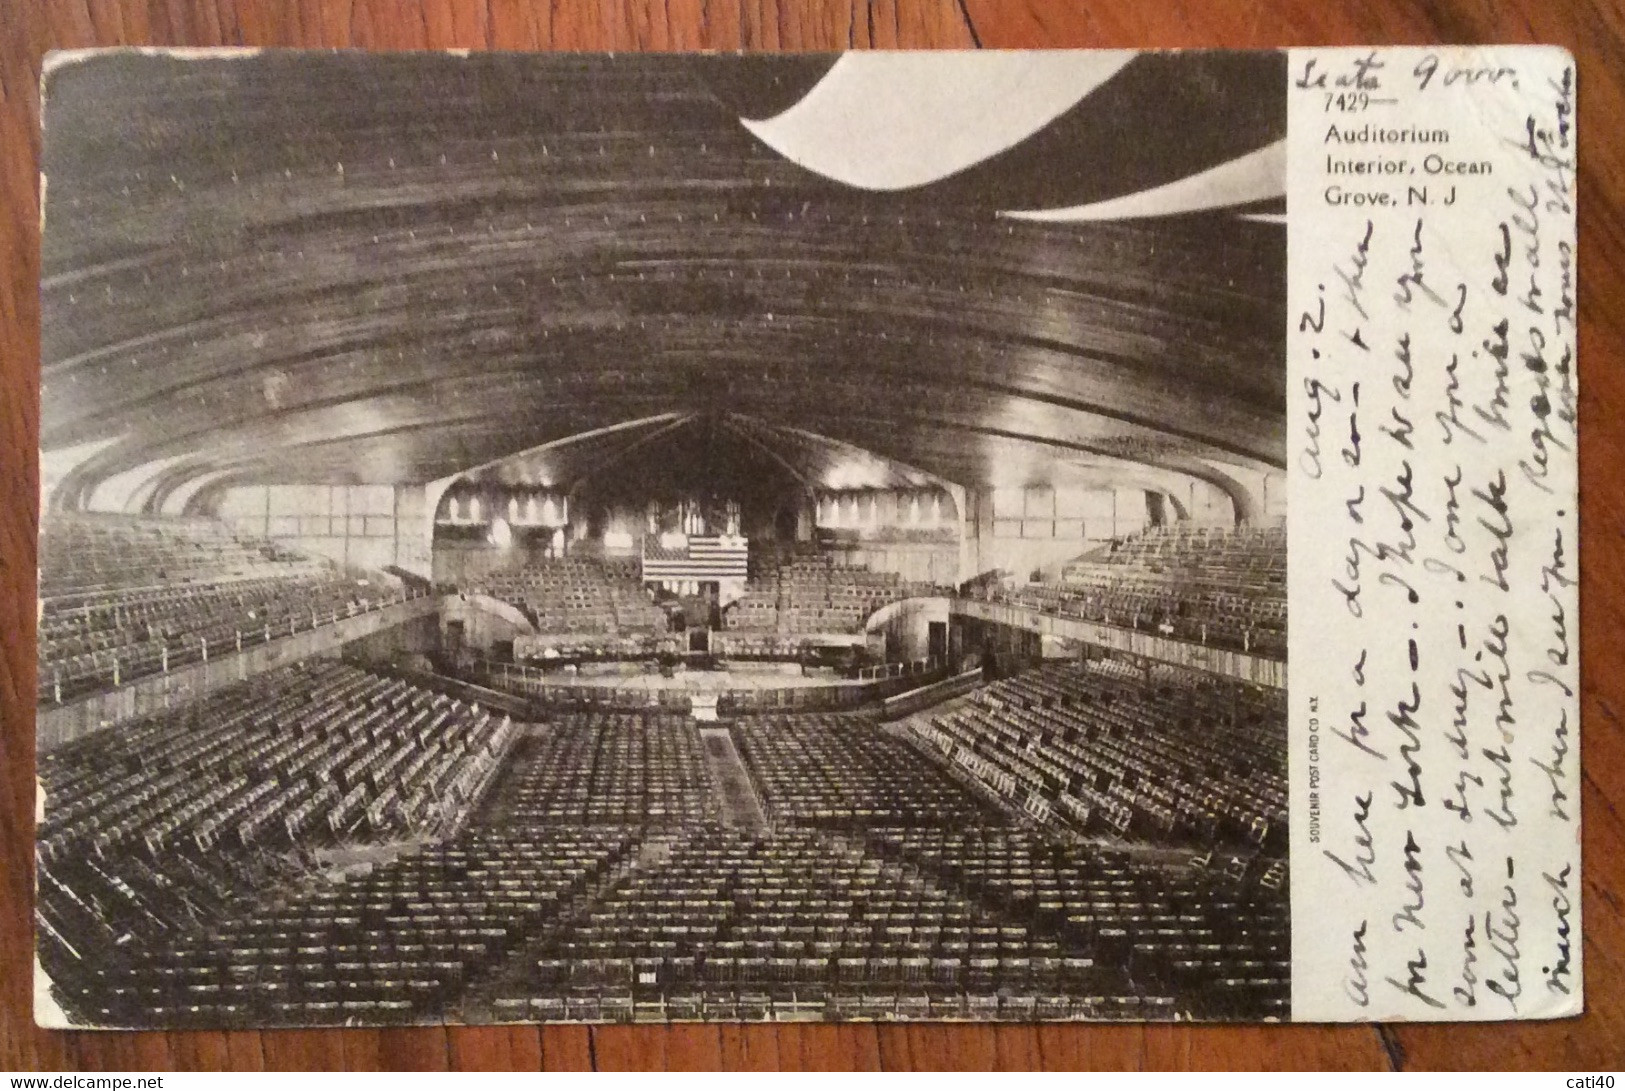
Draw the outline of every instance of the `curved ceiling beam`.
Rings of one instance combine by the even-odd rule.
[[[368,427],[347,431],[297,424],[297,417],[269,419],[266,429],[243,429],[226,449],[206,441],[210,435],[156,437],[150,446],[125,447],[93,468],[99,477],[121,472],[133,460],[149,460],[187,452],[198,455],[198,469],[265,457],[265,450],[275,450],[282,458],[314,460],[319,451],[394,439],[403,453],[425,446],[440,450],[455,433],[479,441],[516,431],[485,409],[464,416],[430,415],[381,409],[353,417],[367,419]],[[989,389],[1000,398],[993,424],[1003,421],[1012,435],[1045,420],[1055,434],[1090,435],[1093,453],[1123,459],[1124,443],[1130,450],[1145,441],[1167,446],[1169,430],[1125,419],[1106,406],[1056,400],[1025,389]],[[522,429],[534,429],[561,409],[596,408],[600,416],[684,403],[688,412],[701,406],[674,392],[628,392],[619,397],[585,395],[567,404],[548,399],[532,408],[523,400],[509,400],[504,415]],[[911,410],[958,411],[957,429],[988,424],[985,407],[950,384],[913,384],[904,387]],[[842,410],[861,410],[882,404],[846,383],[829,382],[810,386],[797,405],[842,406]],[[728,403],[765,421],[794,424],[803,419],[804,410],[793,411],[768,392],[731,391]],[[1189,437],[1193,453],[1232,454],[1263,469],[1278,463],[1257,450],[1234,451],[1211,437]],[[578,431],[547,443],[578,442]],[[407,469],[405,453],[391,463]],[[485,463],[510,462],[509,453]],[[469,439],[451,444],[464,450]],[[406,409],[417,401],[405,398]]]
[[[708,265],[699,257],[684,261],[686,274],[640,283],[608,271],[541,313],[522,269],[469,266],[462,272],[470,280],[501,279],[483,286],[498,296],[494,304],[462,299],[450,313],[400,286],[410,271],[397,269],[384,296],[371,295],[365,283],[324,286],[292,296],[271,293],[206,315],[178,315],[136,337],[43,352],[46,389],[68,371],[143,364],[176,368],[170,359],[177,351],[194,362],[180,374],[184,379],[214,378],[252,367],[295,364],[321,354],[416,347],[426,336],[472,344],[493,339],[543,339],[581,333],[654,329],[727,319],[744,325],[766,313],[794,318],[946,323],[977,337],[1029,336],[1074,349],[1068,331],[1120,327],[1122,339],[1154,329],[1159,337],[1234,340],[1235,306],[1269,307],[1255,292],[1226,289],[1226,281],[1177,289],[1148,269],[1143,284],[1120,267],[1108,284],[1101,269],[1072,274],[1038,268],[966,268],[963,254],[943,253],[941,269],[920,268],[918,253],[901,265],[894,261],[874,277],[806,277],[793,258],[770,255],[729,259],[730,268],[755,265],[758,275],[732,280],[707,275]],[[66,312],[52,328],[96,329],[63,302],[51,301],[50,313]],[[1125,366],[1144,365],[1143,353],[1118,354]],[[967,296],[964,286],[980,277],[994,278]]]
[[[88,489],[83,508],[88,511],[134,513],[143,510],[147,499],[163,474],[193,456],[187,452],[144,463],[122,472],[98,480]]]
[[[1164,471],[1203,481],[1225,492],[1235,504],[1238,515],[1245,510],[1255,517],[1259,514],[1247,488],[1232,475],[1221,472],[1205,461],[1195,458],[1146,457],[1137,459],[1125,459],[1110,452],[1090,445],[1061,438],[910,416],[893,419],[893,424],[905,422],[916,425],[948,431],[956,434],[965,433],[1090,456],[1099,463],[1091,468],[1096,470],[1114,466],[1131,474],[1148,469]],[[839,424],[865,423],[864,418],[847,416],[831,423]]]
[[[693,424],[698,418],[698,414],[686,414],[671,422],[646,432],[614,450],[606,457],[597,460],[584,472],[572,472],[567,483],[567,495],[574,496],[586,482],[607,472],[650,444],[659,440],[682,428]]]
[[[379,434],[376,423],[422,415],[426,406],[443,413],[447,406],[434,404],[434,392],[453,382],[482,409],[487,404],[511,416],[530,401],[539,403],[529,412],[545,418],[563,411],[598,410],[600,416],[635,411],[634,407],[693,401],[694,374],[670,369],[672,380],[667,386],[591,388],[572,383],[570,397],[559,397],[531,361],[511,356],[509,366],[494,368],[489,364],[370,388],[366,402],[356,397],[362,391],[343,389],[319,399],[268,413],[257,408],[229,417],[211,416],[191,431],[172,418],[161,435],[118,450],[122,467],[104,460],[98,469],[104,475],[120,471],[132,462],[193,449],[209,451],[209,438],[233,427],[236,446],[260,451],[269,445],[281,448],[300,444],[289,437],[318,432],[323,444]],[[866,386],[892,391],[904,389],[935,402],[964,402],[967,390],[999,398],[998,417],[1021,416],[1020,404],[1028,403],[1159,436],[1167,436],[1266,466],[1279,466],[1282,458],[1258,445],[1267,435],[1238,417],[1222,433],[1205,400],[1164,398],[1158,417],[1145,416],[1096,400],[1065,396],[1030,386],[877,362],[872,354],[858,351],[851,354],[863,363],[849,368],[832,367],[808,374],[806,400],[822,400]],[[795,379],[767,371],[753,353],[708,353],[703,357],[708,364],[736,359],[741,377],[776,384]],[[731,378],[724,369],[705,368],[706,379],[730,397],[750,396],[727,387]],[[368,426],[363,430],[331,428],[317,419],[332,412]],[[466,424],[479,418],[478,412],[431,423]],[[1203,432],[1180,426],[1182,420],[1203,420],[1210,426]],[[1112,370],[1104,367],[1094,384],[1108,389]],[[243,406],[246,398],[214,397],[215,402]],[[1240,444],[1227,436],[1248,434],[1252,441]]]
[[[815,498],[813,483],[783,456],[755,435],[748,428],[730,427],[729,423],[730,415],[724,415],[721,419],[721,424],[752,449],[761,454],[783,470],[797,483],[808,498]]]
[[[122,434],[85,441],[70,446],[47,450],[42,448],[39,455],[40,465],[39,470],[41,510],[60,510],[57,495],[62,486],[72,478],[78,470],[91,462],[99,455],[125,438]]]
[[[42,248],[43,441],[52,448],[119,437],[68,476],[96,484],[155,460],[185,455],[140,497],[159,506],[212,491],[199,475],[216,472],[268,481],[431,481],[524,446],[663,412],[739,410],[769,422],[799,423],[808,404],[861,448],[894,452],[946,480],[987,480],[1000,447],[967,428],[1067,438],[1121,459],[1228,458],[1259,467],[1284,460],[1280,232],[1226,213],[1097,223],[995,220],[995,210],[1090,209],[1123,196],[1154,194],[1281,140],[1285,126],[1285,55],[1142,53],[1086,77],[1077,55],[932,57],[932,65],[967,73],[947,88],[894,68],[905,86],[852,95],[878,57],[655,62],[586,56],[549,63],[507,55],[386,59],[314,54],[292,70],[273,54],[226,63],[122,55],[61,72],[50,105],[76,117],[47,148],[51,221]],[[846,156],[865,124],[883,132],[876,162],[931,125],[888,131],[881,115],[922,94],[946,132],[927,186],[893,174],[868,181],[902,189],[862,190],[795,165],[740,124],[742,114],[773,130],[844,96],[863,109],[829,139]],[[944,434],[890,420],[893,410],[965,426]],[[616,442],[580,441],[560,460],[577,467]],[[774,446],[797,466],[825,466],[823,451]],[[134,124],[153,138],[104,151]],[[1147,123],[1155,112],[1182,118],[1178,127]]]
[[[856,457],[865,458],[877,458],[876,452],[841,439],[790,425],[776,425],[777,430],[787,435],[801,437],[811,442],[830,445],[844,450]],[[948,486],[957,484],[939,475],[920,468],[900,459],[891,458],[887,460],[918,476],[941,486]]]
[[[232,472],[225,470],[211,470],[198,474],[186,473],[177,480],[172,478],[159,483],[153,494],[151,504],[153,509],[164,515],[183,515],[188,513],[188,506],[206,490],[230,477]]]
[[[445,407],[433,407],[427,386],[421,390],[396,392],[393,402],[367,406],[342,397],[330,407],[364,428],[329,428],[314,417],[309,425],[299,424],[299,416],[308,406],[272,417],[251,418],[263,426],[235,431],[228,446],[206,443],[213,430],[156,436],[150,444],[130,443],[94,462],[88,479],[94,481],[127,471],[134,464],[191,453],[199,460],[190,469],[196,472],[263,458],[266,451],[315,464],[317,451],[398,438],[403,452],[421,447],[443,448],[451,435],[489,438],[535,428],[564,409],[570,413],[559,422],[574,429],[540,447],[577,443],[605,431],[674,420],[691,408],[583,430],[574,422],[585,408],[610,416],[691,400],[678,390],[584,392],[566,402],[548,397],[534,405],[522,396],[488,400],[488,405],[500,404],[512,425],[482,407],[471,414],[445,415]],[[871,368],[876,386],[904,392],[916,409],[956,412],[957,422],[936,416],[935,427],[982,428],[1014,434],[1032,434],[1032,424],[1046,421],[1052,434],[1094,440],[1087,449],[1096,455],[1124,460],[1124,443],[1133,449],[1136,435],[1153,442],[1180,431],[1160,422],[1134,420],[1110,407],[997,384],[922,382],[920,377]],[[729,403],[774,426],[799,423],[803,409],[792,409],[768,390],[726,390]],[[819,377],[795,404],[860,410],[871,404],[857,384]],[[1210,436],[1183,436],[1200,451],[1224,454],[1228,445]],[[1277,461],[1255,450],[1233,452],[1246,464],[1270,468]],[[511,451],[459,473],[476,475],[482,466],[512,461]],[[984,404],[964,392],[977,389],[998,399]],[[962,475],[934,471],[951,481]],[[995,409],[992,422],[985,417],[989,408]],[[406,466],[399,456],[391,464]],[[919,462],[904,455],[902,463]],[[461,449],[467,440],[451,444]]]
[[[1194,400],[1202,387],[1235,395],[1237,368],[1160,363],[1098,346],[1088,348],[1039,336],[996,331],[973,323],[928,320],[910,312],[875,307],[864,315],[875,322],[875,328],[849,324],[842,332],[843,339],[873,346],[863,354],[866,365],[879,350],[900,356],[929,333],[932,343],[942,345],[944,357],[957,356],[952,382],[963,383],[963,357],[952,352],[953,344],[963,345],[965,355],[985,359],[984,368],[993,368],[1023,350],[1066,361],[1069,367],[1090,366],[1096,385],[1123,384],[1130,377],[1160,385],[1173,373],[1185,378],[1178,388]],[[290,360],[278,359],[244,365],[227,373],[216,372],[175,383],[75,418],[73,426],[80,429],[98,420],[116,421],[138,408],[168,407],[215,383],[238,383],[232,397],[222,399],[229,412],[210,415],[211,428],[288,411],[308,411],[316,402],[291,404],[295,395],[284,368],[295,366]],[[447,338],[443,343],[443,366],[406,381],[381,381],[368,370],[323,400],[333,404],[363,394],[374,397],[430,388],[443,388],[456,377],[477,380],[503,375],[545,380],[550,366],[525,347],[501,353],[478,353]],[[713,361],[731,356],[747,364],[758,358],[740,350],[657,347],[650,351],[668,357],[687,352]],[[949,381],[946,358],[933,369],[912,358],[904,368],[919,380]],[[789,329],[782,335],[770,330],[757,333],[794,351],[797,341],[808,342],[804,352],[812,352],[812,336]],[[789,312],[776,315],[786,323],[835,320],[832,314]],[[1140,423],[1196,436],[1164,417],[1134,414]],[[296,366],[322,368],[327,361],[307,353]],[[354,345],[340,355],[365,354],[368,346]],[[1027,396],[1077,401],[1064,395],[1023,393]],[[840,354],[834,354],[824,366],[840,369]],[[869,366],[852,365],[857,374],[873,374]],[[1001,388],[1010,394],[1009,384],[981,384]],[[1068,376],[1076,384],[1081,378],[1074,369]],[[897,336],[886,335],[887,324]]]
[[[815,442],[823,446],[846,448],[870,458],[882,458],[919,475],[951,487],[995,485],[999,467],[1017,467],[1022,463],[999,452],[967,446],[966,438],[976,436],[1052,452],[1063,449],[1069,455],[1086,455],[1090,463],[1049,459],[1044,464],[1046,475],[1109,474],[1127,482],[1169,473],[1208,482],[1230,495],[1244,519],[1256,516],[1249,489],[1239,475],[1197,455],[1147,451],[1131,457],[1109,446],[1081,441],[1074,435],[1044,434],[1030,429],[990,427],[971,420],[914,414],[885,419],[891,435],[902,435],[903,449],[893,451],[894,442],[854,442],[841,434],[855,426],[857,436],[866,437],[865,427],[880,425],[881,419],[826,404],[798,414],[793,424],[781,424],[764,417],[731,414],[745,432],[766,429],[769,434]],[[187,463],[184,455],[167,460],[150,460],[138,469],[150,483],[154,470],[162,474],[161,491],[187,489],[189,480],[204,478],[189,490],[195,494],[225,479],[242,480],[254,476],[254,470],[240,461],[223,463],[209,459]],[[480,469],[492,470],[527,455],[580,449],[586,456],[593,443],[635,429],[667,432],[693,418],[669,414],[576,433],[482,463]],[[928,448],[918,447],[919,437],[911,429],[942,435],[951,450],[951,464],[943,464]],[[340,447],[367,437],[323,437],[300,446],[308,455],[293,465],[310,464],[308,452],[321,447]],[[459,423],[473,432],[488,432],[490,422],[477,418]],[[434,483],[444,488],[468,475],[460,471]],[[415,427],[427,429],[443,428],[447,422],[425,421]],[[821,420],[826,426],[816,433],[800,425]],[[1168,490],[1168,484],[1148,481],[1147,487]],[[639,436],[630,446],[641,447],[646,436]]]

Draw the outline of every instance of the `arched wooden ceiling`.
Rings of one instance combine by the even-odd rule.
[[[534,486],[572,495],[583,492],[626,500],[717,495],[736,499],[769,500],[791,493],[852,489],[904,489],[940,486],[937,478],[869,451],[796,428],[775,425],[730,411],[661,414],[557,441],[457,475],[459,482],[473,485]]]
[[[726,413],[860,447],[967,487],[1133,464],[1200,475],[1216,461],[1262,470],[1284,463],[1284,241],[1281,227],[1224,211],[1112,223],[1050,224],[999,218],[1000,210],[1118,196],[1150,165],[1184,157],[1197,168],[1281,136],[1285,118],[1252,85],[1278,78],[1270,58],[1173,65],[1160,54],[1140,57],[1053,126],[979,168],[913,191],[864,193],[818,177],[755,140],[739,120],[781,109],[820,77],[833,60],[590,56],[282,54],[194,58],[129,53],[58,65],[47,81],[42,447],[95,451],[65,479],[68,504],[114,474],[161,466],[162,494],[189,481],[422,483],[561,438],[659,414]],[[1171,113],[1163,127],[1124,112],[1162,87]],[[1202,108],[1215,116],[1195,137],[1176,111]],[[786,442],[779,453],[793,463],[810,449]]]

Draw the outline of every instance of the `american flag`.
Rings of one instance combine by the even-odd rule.
[[[707,581],[744,580],[747,574],[748,542],[743,536],[691,536],[682,545],[668,546],[646,540],[643,552],[643,581]]]

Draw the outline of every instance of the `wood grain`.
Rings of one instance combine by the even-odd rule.
[[[1625,1057],[1625,820],[1625,733],[1618,715],[1625,705],[1625,549],[1616,553],[1625,525],[1625,358],[1625,218],[1618,203],[1625,156],[1618,134],[1625,111],[1625,13],[1615,2],[1327,0],[1239,0],[1087,6],[1068,0],[632,0],[595,3],[463,0],[7,0],[0,15],[0,371],[0,843],[0,1067],[11,1070],[116,1069],[649,1068],[928,1069],[1529,1067],[1575,1071],[1617,1067]],[[1551,42],[1573,49],[1580,69],[1581,342],[1585,940],[1588,1012],[1574,1021],[1465,1027],[859,1026],[502,1027],[363,1031],[59,1033],[37,1030],[31,1018],[32,708],[38,405],[38,78],[45,49],[101,45],[241,45],[410,49],[825,49],[855,47],[1266,46],[1376,42]]]

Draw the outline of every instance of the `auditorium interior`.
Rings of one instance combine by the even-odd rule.
[[[1266,147],[1284,132],[1284,106],[1226,94],[1281,85],[1242,68],[1276,58],[1130,59],[1036,135],[922,184],[838,178],[771,124],[832,74],[835,58],[430,57],[361,65],[352,58],[131,56],[52,72],[46,116],[37,726],[37,1005],[60,1024],[139,1027],[684,1020],[1261,1020],[1290,1015],[1286,757],[1285,244],[1278,200],[1079,220],[1007,215],[1010,210],[1108,199]],[[1112,123],[1148,90],[1214,129]]]

